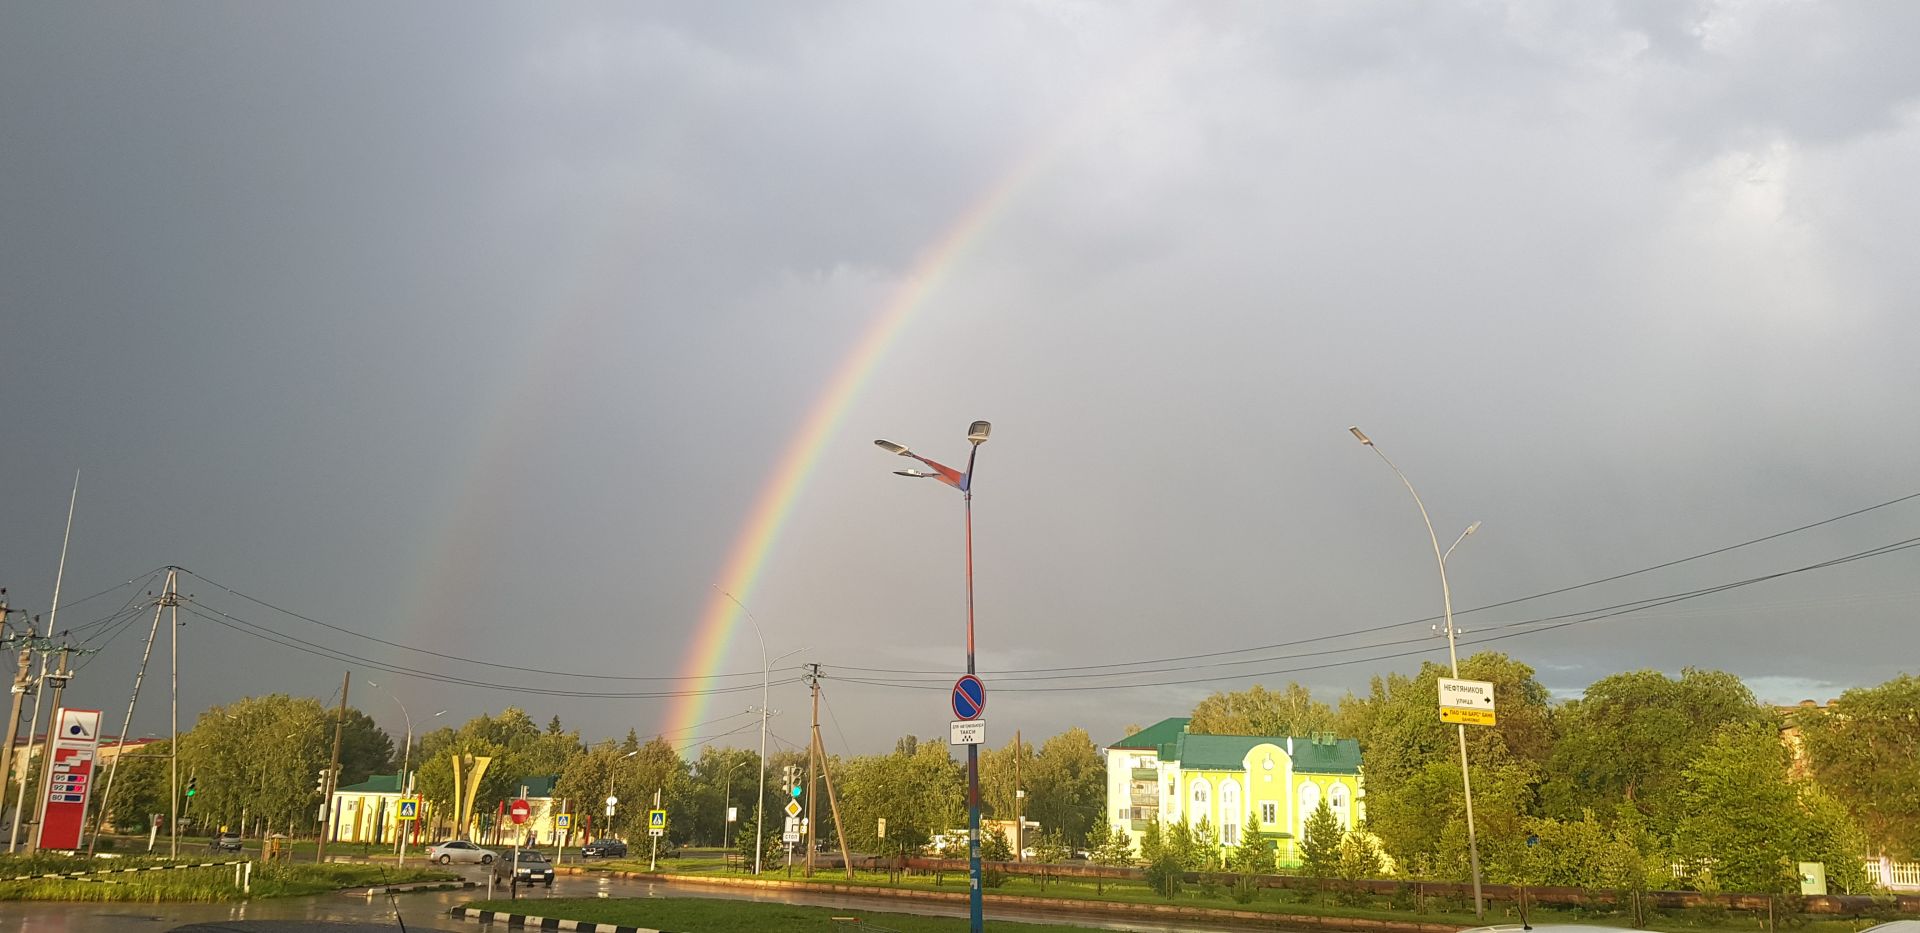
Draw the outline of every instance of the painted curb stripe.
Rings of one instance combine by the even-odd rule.
[[[462,907],[456,907],[449,910],[449,918],[485,923],[498,923],[508,927],[549,930],[584,931],[588,933],[672,933],[652,928],[634,927],[525,915]]]
[[[228,867],[245,864],[245,861],[219,862],[153,866],[64,873],[56,873],[16,876],[0,880],[11,881],[52,880],[81,880],[93,875],[134,873],[139,872],[182,870],[215,867]]]

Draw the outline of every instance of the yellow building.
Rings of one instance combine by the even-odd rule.
[[[1107,815],[1114,830],[1128,833],[1136,849],[1149,822],[1209,826],[1224,855],[1240,844],[1244,832],[1253,825],[1275,843],[1280,864],[1297,864],[1306,822],[1324,799],[1343,829],[1351,829],[1365,819],[1361,757],[1357,741],[1322,733],[1306,737],[1210,735],[1186,732],[1187,718],[1170,718],[1111,744],[1107,750]]]

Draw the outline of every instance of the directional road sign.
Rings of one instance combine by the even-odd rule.
[[[1440,713],[1442,722],[1492,726],[1496,724],[1494,691],[1492,682],[1439,678],[1438,683]]]
[[[962,675],[955,683],[952,692],[952,709],[956,718],[962,720],[975,720],[980,718],[984,710],[985,700],[985,687],[981,680],[973,674]]]

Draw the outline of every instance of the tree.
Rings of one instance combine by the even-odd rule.
[[[1051,829],[1043,832],[1034,848],[1035,860],[1043,866],[1040,876],[1043,891],[1050,878],[1050,873],[1046,867],[1062,862],[1072,853],[1063,832],[1058,829]]]
[[[1073,727],[1046,740],[1025,770],[1029,794],[1025,814],[1049,829],[1059,829],[1068,845],[1084,838],[1089,827],[1103,816],[1106,773],[1104,758],[1085,730]]]
[[[1099,866],[1116,866],[1129,865],[1133,862],[1132,842],[1129,834],[1113,828],[1105,819],[1095,821],[1086,838],[1089,860]],[[1104,893],[1104,878],[1095,876],[1097,893]]]
[[[1316,881],[1318,887],[1324,891],[1327,880],[1335,874],[1339,867],[1342,841],[1345,833],[1326,800],[1322,799],[1305,824],[1300,848],[1303,871]]]
[[[1337,872],[1343,883],[1341,899],[1350,906],[1366,905],[1370,900],[1367,882],[1383,873],[1383,860],[1374,842],[1366,833],[1357,831],[1344,835],[1339,844],[1337,855]]]
[[[992,861],[1013,861],[1012,849],[1004,831],[998,827],[994,827],[990,832],[983,834],[981,844],[983,860]]]
[[[1762,724],[1730,723],[1717,731],[1700,756],[1685,772],[1680,796],[1685,815],[1678,821],[1675,856],[1721,890],[1781,894],[1798,891],[1797,861],[1826,862],[1829,881],[1843,893],[1862,889],[1866,883],[1860,857],[1865,839],[1841,807],[1815,785],[1793,782],[1787,774],[1787,752],[1774,728]]]
[[[1328,705],[1313,698],[1309,689],[1291,681],[1279,691],[1269,691],[1259,683],[1244,691],[1214,693],[1203,699],[1192,711],[1187,728],[1192,733],[1231,735],[1282,736],[1304,735],[1332,729],[1336,720],[1333,711]]]
[[[1233,871],[1246,875],[1269,874],[1276,869],[1276,855],[1274,842],[1262,832],[1259,821],[1250,813],[1242,827],[1241,840],[1232,853],[1230,865]]]
[[[1796,714],[1792,723],[1800,728],[1807,759],[1818,782],[1847,804],[1848,811],[1863,830],[1874,850],[1904,859],[1920,856],[1920,679],[1903,674],[1876,687],[1848,690],[1827,709],[1805,709]]]
[[[1191,848],[1190,837],[1182,823],[1163,828],[1158,820],[1150,820],[1142,838],[1141,856],[1145,864],[1145,878],[1150,888],[1169,900],[1177,895],[1188,867],[1186,859]]]
[[[1610,812],[1618,804],[1631,804],[1669,832],[1679,816],[1677,794],[1684,770],[1721,726],[1731,722],[1758,723],[1769,718],[1747,687],[1733,674],[1686,668],[1676,680],[1652,669],[1606,676],[1588,687],[1583,696],[1561,708],[1556,721],[1561,733],[1547,764],[1548,780],[1542,790],[1545,813],[1564,818],[1576,817],[1582,809],[1597,805]]]

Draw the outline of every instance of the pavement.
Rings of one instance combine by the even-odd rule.
[[[452,907],[486,899],[487,870],[477,866],[451,867],[479,884],[478,888],[369,897],[364,892],[267,899],[231,904],[24,902],[7,902],[0,911],[0,933],[268,933],[357,933],[398,930],[402,919],[407,931],[432,930],[466,933],[504,932],[505,927],[449,918]],[[651,879],[623,879],[596,874],[562,874],[552,887],[521,887],[522,914],[544,915],[538,903],[553,898],[695,897],[825,906],[853,914],[894,913],[966,917],[966,906],[888,900],[775,889],[732,889],[693,884],[673,884]],[[1153,933],[1199,933],[1220,927],[1138,920],[1079,919],[990,908],[988,918]],[[498,889],[495,896],[505,900],[509,892]]]

